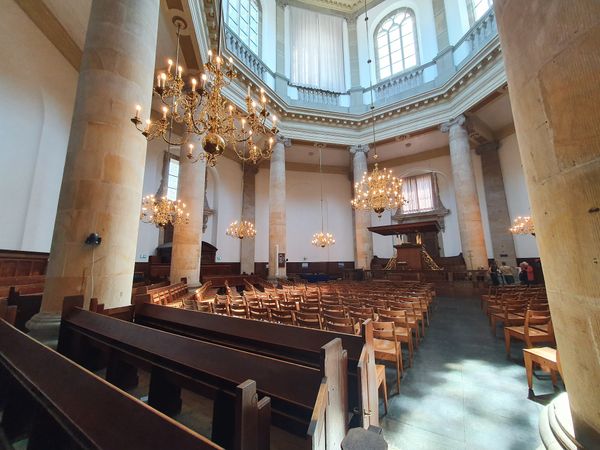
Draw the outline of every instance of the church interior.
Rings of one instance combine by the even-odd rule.
[[[100,449],[320,449],[463,450],[600,449],[600,48],[600,2],[587,0],[0,0],[0,101],[0,448],[19,450]]]

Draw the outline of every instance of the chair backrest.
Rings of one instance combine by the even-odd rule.
[[[333,323],[337,324],[354,326],[354,319],[350,317],[340,317],[334,316],[324,313],[323,312],[322,317],[324,322],[327,323]]]
[[[271,321],[277,323],[289,324],[293,325],[295,324],[294,317],[293,313],[291,311],[287,310],[274,309],[270,309]]]
[[[281,300],[277,303],[279,303],[279,309],[291,311],[295,311],[297,310],[297,306],[296,302],[288,302]]]
[[[299,310],[304,312],[313,313],[317,313],[317,315],[320,311],[319,305],[317,304],[303,302],[299,304]]]
[[[215,302],[213,305],[213,309],[215,314],[229,315],[229,307],[227,303],[219,303]]]
[[[326,322],[326,329],[330,331],[334,331],[336,332],[350,334],[356,334],[355,330],[354,325],[349,325],[340,323]]]
[[[239,317],[248,318],[248,307],[243,303],[231,303],[229,306],[230,315],[235,317]]]
[[[338,305],[334,306],[327,306],[323,305],[322,308],[322,312],[325,314],[336,317],[346,317],[346,313],[345,309],[341,306]]]
[[[394,322],[396,326],[407,328],[408,326],[407,316],[405,310],[380,310],[378,314],[379,321],[384,322]]]
[[[304,327],[322,329],[322,324],[321,319],[318,313],[315,313],[299,311],[294,314],[296,321],[296,325]]]
[[[256,306],[249,306],[249,315],[250,319],[270,321],[269,309],[267,308]]]
[[[373,324],[373,337],[377,339],[381,339],[390,340],[396,342],[396,337],[395,326],[394,322],[374,321]]]

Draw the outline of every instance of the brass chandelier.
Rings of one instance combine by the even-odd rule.
[[[222,11],[222,0],[219,5],[218,38],[217,50],[214,55],[212,51],[208,51],[208,62],[204,64],[200,82],[192,76],[186,82],[183,78],[183,69],[179,64],[180,40],[180,31],[187,26],[180,18],[174,20],[177,30],[177,45],[175,61],[168,59],[168,68],[158,74],[152,93],[161,100],[162,117],[154,121],[147,119],[144,128],[140,116],[141,107],[137,106],[135,115],[131,120],[139,131],[149,140],[161,137],[169,145],[184,147],[189,140],[190,135],[202,135],[202,150],[195,156],[193,144],[189,144],[186,156],[193,162],[205,160],[209,166],[214,166],[227,147],[232,148],[241,161],[249,161],[256,164],[260,160],[270,158],[277,129],[277,118],[267,110],[267,99],[262,88],[258,102],[253,100],[249,86],[245,102],[246,111],[240,111],[223,96],[222,89],[230,85],[237,76],[231,56],[227,61],[222,57],[220,49]],[[172,132],[175,123],[184,126],[184,132],[181,138],[173,139]]]
[[[374,167],[371,173],[365,171],[360,182],[356,182],[354,188],[354,197],[351,201],[352,207],[358,210],[363,210],[367,211],[372,210],[380,217],[385,210],[397,209],[407,202],[402,194],[402,180],[394,176],[391,170],[384,168],[380,170],[377,161],[378,158],[376,144],[376,136],[373,89],[371,69],[371,59],[369,58],[367,62],[369,66],[370,92],[370,104],[372,128],[374,157],[375,162]],[[365,0],[365,17],[366,35],[368,40],[369,33],[367,9],[367,5]],[[366,48],[370,48],[368,42]]]
[[[148,195],[143,198],[140,219],[143,223],[152,223],[158,227],[164,227],[169,224],[174,225],[185,224],[189,223],[189,213],[185,213],[186,205],[179,200],[173,201],[164,196],[157,199],[154,195]]]
[[[513,221],[513,225],[510,229],[511,234],[530,234],[535,236],[535,229],[533,221],[530,216],[519,216]]]
[[[321,190],[320,206],[321,208],[321,231],[313,235],[311,242],[311,244],[319,247],[324,248],[335,244],[334,236],[330,233],[324,233],[323,204],[323,191],[322,168],[322,144],[319,147],[319,167]]]
[[[236,238],[241,239],[247,238],[251,239],[256,236],[256,230],[253,223],[245,220],[235,221],[230,224],[226,231],[226,235]]]

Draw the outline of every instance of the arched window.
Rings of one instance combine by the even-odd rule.
[[[406,8],[402,8],[395,11],[383,19],[376,28],[375,35],[376,58],[379,79],[383,79],[395,74],[403,71],[418,64],[416,27],[415,16],[411,9]]]
[[[259,55],[260,43],[260,31],[261,15],[260,6],[257,0],[228,0],[227,26],[239,37],[242,42],[246,45],[257,55]]]
[[[469,17],[471,25],[485,15],[489,9],[493,7],[493,0],[467,0],[467,6],[469,11]]]

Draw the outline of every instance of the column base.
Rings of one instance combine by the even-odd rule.
[[[25,325],[29,331],[28,335],[43,344],[56,350],[58,342],[59,332],[61,321],[61,314],[53,312],[41,312],[34,315]]]
[[[564,449],[573,450],[583,449],[583,446],[577,442],[574,436],[574,430],[567,393],[562,393],[549,403],[542,411],[540,415],[539,430],[542,441],[542,445],[539,449],[556,450],[560,450]]]

